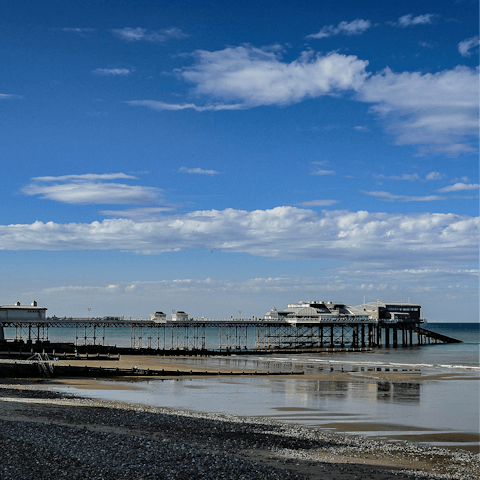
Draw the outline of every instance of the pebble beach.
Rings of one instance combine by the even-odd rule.
[[[0,479],[11,479],[144,479],[360,479],[477,479],[480,471],[478,455],[467,451],[446,449],[402,442],[388,442],[274,421],[268,418],[253,418],[153,407],[79,398],[20,383],[2,385],[0,392]]]

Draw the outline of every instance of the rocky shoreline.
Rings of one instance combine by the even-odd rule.
[[[461,450],[454,451],[405,443],[390,443],[278,422],[265,418],[255,419],[215,414],[202,414],[185,411],[83,399],[32,388],[5,385],[0,390],[0,479],[121,479],[281,479],[320,478],[325,480],[370,478],[375,480],[415,478],[477,480],[480,466],[477,455]]]

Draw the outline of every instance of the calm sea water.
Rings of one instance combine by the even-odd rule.
[[[131,390],[132,382],[113,381],[118,390],[83,390],[69,388],[61,390],[86,396],[143,404],[251,416],[269,416],[284,421],[328,428],[342,424],[344,430],[361,431],[362,434],[393,438],[409,435],[409,441],[417,441],[422,434],[442,435],[456,433],[467,434],[463,442],[450,443],[444,439],[427,443],[458,448],[479,448],[479,441],[471,438],[479,430],[480,378],[479,345],[480,341],[480,324],[438,323],[424,326],[430,329],[462,340],[465,343],[402,348],[377,349],[372,352],[269,356],[192,358],[183,360],[188,364],[291,371],[300,370],[313,373],[343,370],[350,373],[349,377],[330,381],[293,378],[257,377],[200,379],[138,380],[134,382],[135,390]],[[410,381],[377,380],[368,377],[368,367],[415,370]],[[445,374],[449,379],[429,379],[431,374]],[[363,375],[362,380],[355,375]]]

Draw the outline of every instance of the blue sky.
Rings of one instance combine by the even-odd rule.
[[[35,300],[57,315],[104,315],[146,316],[155,310],[185,310],[194,316],[259,316],[272,307],[309,299],[340,301],[351,305],[378,299],[419,302],[429,320],[478,321],[478,1],[413,2],[405,1],[273,2],[113,1],[18,1],[5,1],[1,21],[0,147],[3,175],[0,216],[0,288],[2,304]]]

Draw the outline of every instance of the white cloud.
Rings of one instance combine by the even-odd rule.
[[[133,179],[137,177],[120,173],[114,174],[98,174],[68,175],[56,177],[35,177],[30,184],[21,189],[22,193],[29,196],[38,195],[42,198],[72,204],[153,204],[157,204],[161,196],[161,190],[154,187],[133,186],[119,183],[105,182],[105,180],[124,179]]]
[[[472,53],[471,50],[479,46],[479,36],[474,36],[459,43],[458,46],[458,50],[460,54],[464,57],[470,57]]]
[[[442,152],[453,155],[464,152],[475,151],[478,134],[478,72],[467,67],[459,66],[454,69],[431,74],[422,74],[418,72],[394,73],[388,68],[368,79],[357,96],[360,100],[374,104],[370,110],[386,120],[389,129],[396,137],[396,143],[402,145],[420,145],[420,152]]]
[[[382,191],[361,191],[369,196],[373,196],[380,199],[385,201],[416,202],[425,202],[432,201],[443,200],[447,197],[437,196],[439,195],[419,196],[395,195],[388,192]]]
[[[137,100],[133,101],[126,101],[127,104],[135,106],[144,106],[152,109],[158,111],[177,111],[189,109],[192,109],[199,112],[208,111],[235,110],[240,110],[245,108],[245,106],[238,104],[231,104],[227,105],[221,104],[217,104],[201,106],[198,106],[192,103],[184,104],[171,104],[159,101],[149,100]]]
[[[60,30],[67,33],[75,33],[79,34],[90,33],[94,32],[94,29],[92,28],[81,28],[75,27],[71,28],[67,27],[68,28],[61,28]]]
[[[40,195],[42,199],[47,199],[70,204],[148,204],[157,203],[161,190],[154,187],[132,186],[123,184],[111,183],[88,183],[74,183],[58,185],[50,185],[46,186],[31,184],[21,189],[25,195]]]
[[[22,96],[21,95],[11,94],[0,94],[0,100],[12,99],[17,98],[22,98]]]
[[[478,258],[478,218],[448,214],[436,214],[426,213],[414,215],[324,210],[320,213],[308,210],[285,206],[268,210],[244,211],[235,209],[198,211],[182,215],[159,216],[149,220],[136,221],[131,219],[107,219],[101,222],[59,224],[53,222],[0,226],[0,250],[80,250],[89,249],[134,251],[145,255],[189,249],[210,249],[226,252],[240,252],[262,257],[288,259],[327,259],[343,261],[382,263],[410,268],[456,265],[461,261],[475,262]]]
[[[324,26],[318,33],[309,35],[305,38],[318,39],[327,38],[331,36],[343,34],[349,36],[362,34],[372,26],[370,20],[356,19],[350,22],[343,21],[339,23],[336,27],[334,25]]]
[[[55,176],[51,176],[33,177],[32,180],[38,182],[53,182],[76,181],[88,181],[103,180],[126,179],[137,179],[137,177],[135,176],[122,173],[114,173],[110,174],[88,174]]]
[[[125,68],[114,68],[110,69],[104,68],[98,68],[94,70],[92,70],[92,73],[99,75],[108,76],[125,76],[130,74],[132,70]]]
[[[186,38],[190,35],[183,33],[180,29],[176,28],[165,29],[158,31],[154,31],[150,32],[143,28],[138,27],[136,28],[127,27],[120,29],[113,29],[112,33],[122,39],[130,42],[141,41],[145,41],[155,43],[163,43],[170,39],[181,39]]]
[[[416,173],[412,174],[408,174],[394,175],[386,176],[382,174],[374,175],[375,178],[381,178],[393,180],[397,180],[414,181],[420,180],[420,176]]]
[[[312,172],[311,171],[311,175],[317,175],[321,176],[328,175],[335,175],[336,173],[336,172],[332,170],[318,169]]]
[[[444,178],[445,176],[445,175],[440,173],[440,172],[433,171],[431,172],[425,176],[425,181],[440,180]]]
[[[180,173],[194,174],[207,175],[211,175],[211,176],[219,174],[220,173],[214,170],[206,170],[199,168],[194,168],[180,167],[178,171]]]
[[[295,205],[306,208],[314,207],[318,207],[331,206],[336,204],[340,202],[337,200],[330,199],[326,199],[324,200],[315,200],[299,202],[295,204]]]
[[[479,184],[472,184],[458,183],[454,183],[456,184],[452,185],[438,189],[437,191],[442,193],[453,192],[463,191],[478,190],[479,188]]]
[[[315,55],[311,52],[305,52],[296,60],[289,63],[281,62],[280,48],[257,48],[247,45],[214,52],[200,51],[195,52],[197,64],[179,73],[184,79],[195,84],[194,91],[197,95],[222,101],[201,106],[192,103],[174,104],[151,100],[126,101],[129,105],[144,106],[157,110],[180,110],[191,109],[198,111],[238,110],[263,105],[285,105],[299,102],[305,99],[335,94],[339,92],[359,89],[367,75],[365,69],[369,62],[360,60],[355,56],[349,56],[333,53],[325,56]]]
[[[306,99],[357,91],[355,99],[372,104],[371,111],[386,121],[387,128],[396,138],[396,143],[400,145],[417,145],[420,153],[439,152],[454,155],[477,150],[478,128],[478,75],[476,70],[462,66],[432,74],[417,72],[395,73],[388,68],[374,75],[367,72],[368,62],[351,55],[332,53],[323,56],[309,51],[302,53],[298,59],[288,63],[282,60],[280,47],[261,48],[245,45],[212,52],[196,51],[194,55],[196,61],[194,66],[176,72],[180,77],[194,84],[193,93],[203,100],[204,106],[193,103],[173,104],[152,100],[136,100],[125,102],[130,105],[146,107],[160,111],[167,110],[176,111],[190,109],[197,111],[239,110],[264,105],[287,105],[300,102]]]
[[[421,42],[420,40],[419,45],[425,48],[429,48],[430,49],[434,48],[434,44],[428,42],[422,41]]]
[[[417,173],[409,174],[393,175],[387,176],[383,174],[374,174],[374,178],[379,178],[391,180],[410,181],[424,181],[441,180],[446,176],[438,172],[433,171],[429,173],[422,179]]]
[[[183,78],[195,84],[195,94],[216,98],[228,103],[239,103],[249,107],[264,105],[285,105],[299,102],[307,98],[313,98],[349,90],[356,90],[361,87],[367,74],[365,69],[369,62],[360,60],[356,56],[333,53],[325,56],[315,55],[311,52],[303,52],[299,58],[289,63],[282,62],[278,48],[257,48],[247,45],[213,52],[195,51],[196,65],[181,72]]]
[[[412,14],[408,14],[403,16],[398,19],[398,26],[405,27],[419,25],[432,24],[432,19],[436,16],[433,14],[428,14],[420,15],[415,17],[414,18]]]
[[[366,132],[369,131],[369,128],[365,126],[354,126],[353,128],[358,131],[362,131]]]

